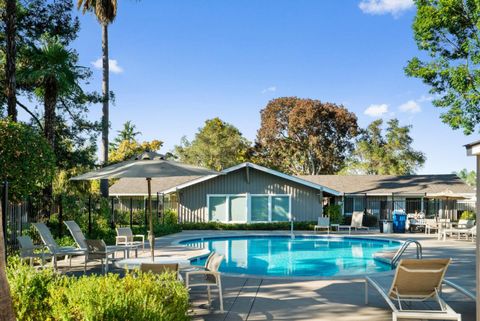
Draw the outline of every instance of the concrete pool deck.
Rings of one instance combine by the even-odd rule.
[[[193,309],[192,320],[330,320],[391,320],[391,310],[375,291],[370,291],[370,305],[364,305],[364,283],[362,278],[317,280],[297,278],[293,279],[250,277],[241,277],[223,276],[223,280],[225,313],[221,314],[214,309],[218,309],[218,300],[214,290],[212,310],[206,304],[206,290],[191,290],[191,300]],[[424,257],[451,257],[453,261],[447,273],[447,278],[464,287],[473,293],[475,289],[475,244],[469,241],[449,240],[445,242],[437,240],[436,235],[414,234],[367,234],[371,238],[413,239],[418,240],[422,244]],[[158,239],[157,244],[162,247],[167,247],[181,239],[201,237],[231,235],[286,234],[285,231],[186,231]],[[459,294],[455,293],[448,296],[449,304],[458,312],[462,314],[463,320],[475,320],[475,303]],[[313,234],[306,232],[296,232],[296,234]]]
[[[211,308],[207,306],[207,295],[205,289],[197,288],[191,289],[192,320],[218,321],[233,320],[357,320],[391,320],[391,311],[388,306],[372,288],[369,294],[369,305],[364,304],[364,283],[362,277],[353,277],[349,279],[327,279],[317,280],[297,278],[268,278],[244,276],[222,276],[225,313],[218,313],[219,302],[216,290],[212,290],[213,303]],[[371,238],[406,239],[415,239],[422,244],[424,257],[451,257],[452,261],[447,273],[447,278],[474,293],[475,289],[475,242],[454,240],[438,241],[436,235],[426,235],[422,233],[393,234],[357,233]],[[205,253],[203,252],[176,244],[179,240],[193,238],[215,236],[269,234],[284,235],[289,233],[285,231],[184,231],[180,233],[156,238],[156,255],[169,256],[191,257]],[[463,320],[471,321],[475,320],[475,302],[457,293],[448,293],[446,299],[453,309],[462,314]],[[382,277],[389,283],[392,274]],[[297,231],[296,234],[313,234],[308,232]],[[148,257],[149,250],[139,254]]]

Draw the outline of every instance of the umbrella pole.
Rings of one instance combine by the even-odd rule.
[[[151,256],[153,262],[154,260],[154,250],[155,240],[153,232],[153,217],[152,212],[151,193],[151,178],[147,178],[148,190],[148,203],[149,223],[149,237],[151,252]]]

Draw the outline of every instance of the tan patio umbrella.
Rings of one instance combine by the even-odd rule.
[[[122,178],[146,178],[148,189],[148,203],[149,223],[151,255],[153,262],[154,256],[154,243],[153,220],[151,201],[151,179],[155,178],[181,176],[205,176],[209,175],[216,176],[221,173],[214,171],[174,161],[165,160],[163,156],[159,154],[151,152],[145,152],[130,160],[101,168],[101,169],[71,178],[71,180],[92,180]]]
[[[441,200],[445,200],[445,212],[449,211],[448,210],[448,201],[451,200],[461,200],[466,199],[468,198],[463,195],[458,193],[454,193],[454,192],[448,189],[444,190],[444,191],[436,193],[429,193],[426,195],[429,199],[430,198]]]

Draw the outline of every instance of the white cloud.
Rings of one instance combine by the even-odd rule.
[[[261,93],[274,92],[278,89],[277,88],[276,86],[271,86],[267,88],[266,88],[261,91]]]
[[[117,60],[113,59],[109,59],[109,68],[110,72],[117,74],[119,74],[123,72],[124,71],[122,67],[120,66],[119,65]],[[101,70],[103,66],[102,59],[100,58],[93,62],[92,61],[92,65],[96,68]]]
[[[420,104],[416,101],[412,100],[410,100],[405,103],[399,106],[399,110],[402,112],[412,113],[417,113],[421,112],[421,108]]]
[[[388,113],[388,105],[386,104],[371,104],[364,112],[364,114],[373,117],[378,117]]]
[[[414,5],[413,0],[362,0],[359,4],[359,8],[365,13],[374,15],[391,14],[396,17],[404,11],[411,9]]]

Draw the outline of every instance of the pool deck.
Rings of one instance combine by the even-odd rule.
[[[211,308],[206,305],[207,297],[205,289],[195,288],[191,291],[192,320],[220,321],[229,320],[343,320],[362,321],[391,320],[391,310],[376,292],[372,289],[369,296],[369,305],[364,304],[364,283],[362,278],[354,277],[347,279],[326,279],[318,280],[296,278],[292,279],[236,276],[222,276],[225,313],[218,312],[218,297],[215,290],[212,291],[213,303]],[[447,278],[474,293],[475,289],[475,244],[469,241],[449,240],[445,242],[437,240],[436,235],[426,235],[422,233],[392,234],[359,233],[355,235],[375,238],[406,239],[416,239],[422,244],[424,257],[451,257],[452,261],[447,273]],[[182,239],[215,236],[267,234],[277,235],[288,234],[284,231],[186,231],[156,239],[156,254],[164,256],[192,257],[205,252],[175,244]],[[448,293],[447,302],[467,321],[475,320],[475,302],[457,293]],[[388,283],[393,272],[381,277]],[[308,232],[296,232],[296,234],[313,234]],[[148,250],[140,254],[148,256]]]

